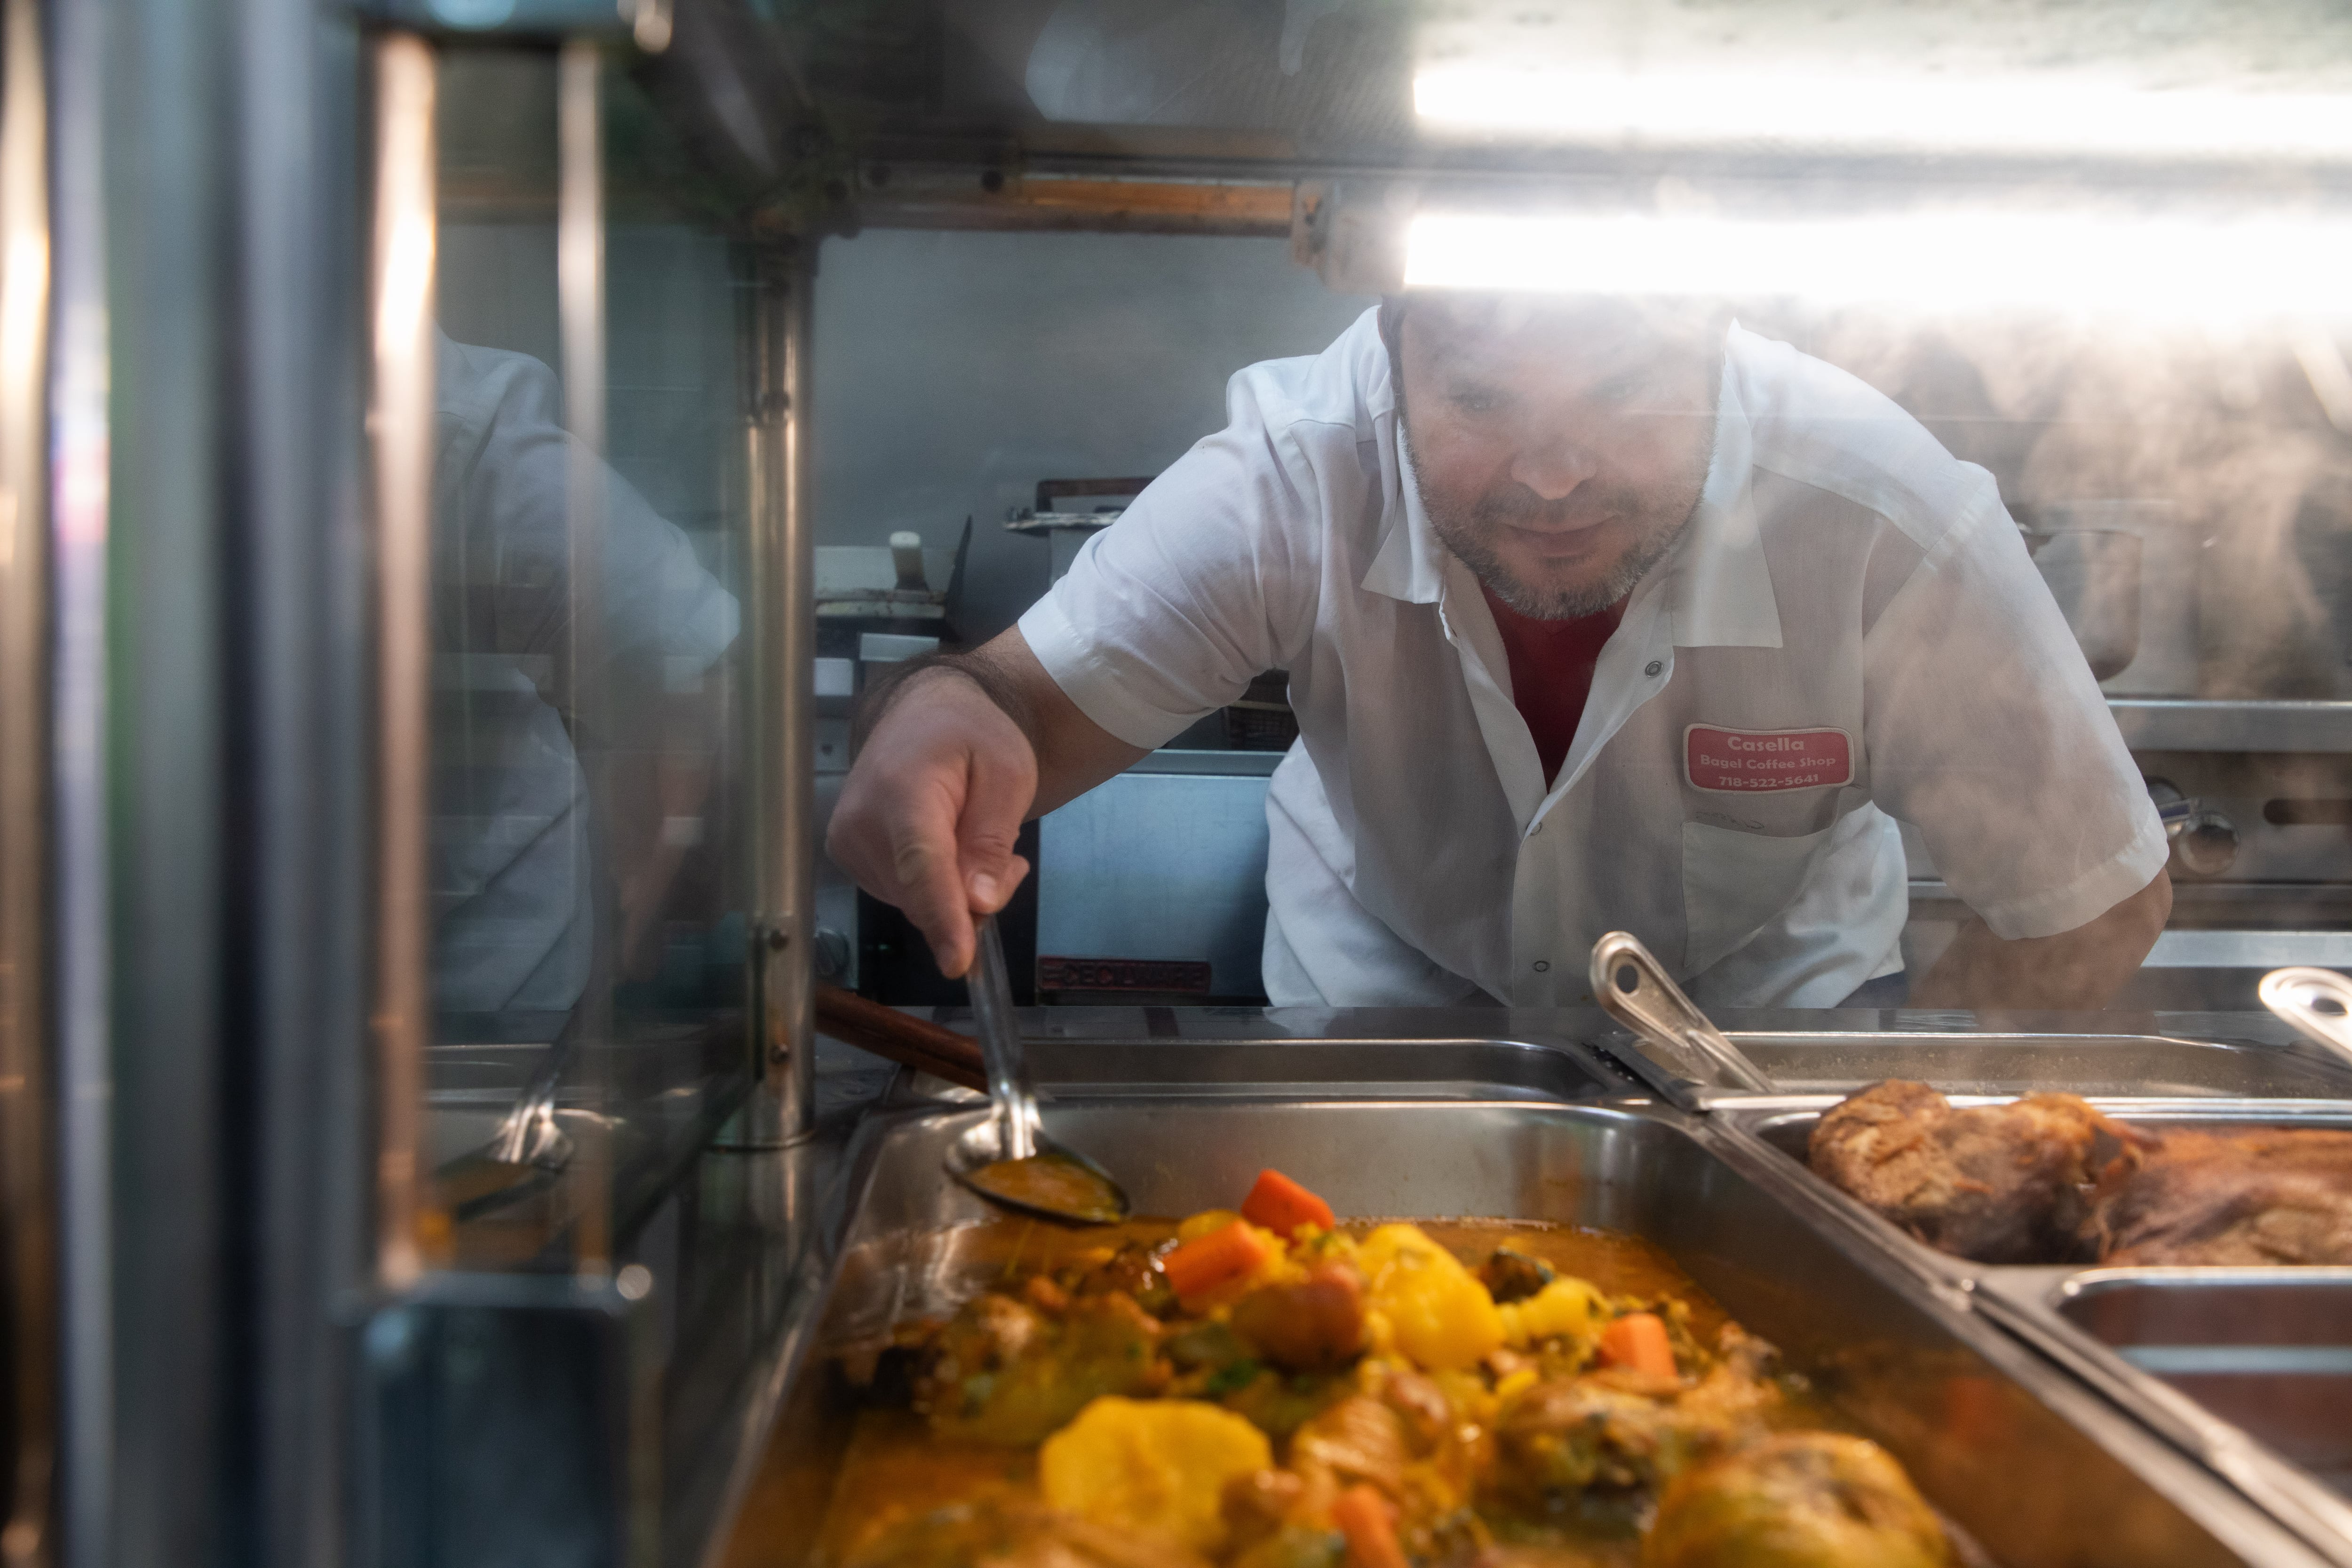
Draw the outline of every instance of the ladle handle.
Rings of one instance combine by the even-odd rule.
[[[2352,1067],[2352,980],[2327,969],[2296,966],[2272,971],[2259,983],[2258,994],[2264,1005],[2307,1037],[2325,1047],[2347,1067]],[[2333,1014],[2320,1012],[2315,1004],[2322,1000],[2331,1002],[2338,1010]]]
[[[1672,979],[1644,945],[1629,932],[1616,931],[1604,935],[1592,949],[1590,979],[1595,997],[1606,1011],[1647,1040],[1665,1049],[1671,1064],[1687,1067],[1694,1057],[1708,1076],[1701,1079],[1760,1093],[1772,1093],[1776,1086],[1727,1037],[1721,1034]]]
[[[966,1088],[985,1092],[988,1087],[981,1050],[971,1038],[830,984],[817,986],[814,1009],[820,1032],[856,1047]]]
[[[1034,1156],[1035,1115],[1017,1023],[1013,1014],[1009,970],[993,913],[975,921],[975,955],[966,979],[999,1129],[1001,1158],[1025,1159]]]

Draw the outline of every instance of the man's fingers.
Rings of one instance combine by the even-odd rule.
[[[962,809],[955,825],[962,878],[971,907],[986,913],[1002,908],[1028,869],[1026,861],[1013,852],[1021,826],[1034,798],[1036,776],[1034,760],[1024,748],[1005,755],[976,751],[969,762]]]
[[[971,909],[977,913],[991,914],[1001,910],[1010,900],[1031,868],[1026,858],[1016,854],[1006,857],[1004,868],[995,874],[975,872],[968,879]]]
[[[897,817],[891,824],[891,868],[898,887],[896,901],[929,942],[943,974],[952,978],[962,974],[971,960],[973,937],[970,904],[959,871],[958,846],[946,821],[925,815]]]

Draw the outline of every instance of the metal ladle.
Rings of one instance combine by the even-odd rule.
[[[1125,1220],[1132,1210],[1124,1190],[1097,1163],[1044,1135],[1025,1068],[1024,1052],[1013,1008],[1009,972],[993,914],[975,921],[975,952],[966,979],[989,1086],[992,1115],[952,1145],[944,1161],[950,1174],[982,1197],[1010,1209],[1066,1222],[1106,1224]]]

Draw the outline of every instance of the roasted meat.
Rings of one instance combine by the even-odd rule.
[[[2225,1134],[2172,1131],[2158,1142],[2127,1150],[2105,1171],[2093,1195],[2092,1228],[2102,1262],[2112,1265],[2352,1265],[2352,1131],[2275,1128]]]
[[[2084,1194],[2103,1144],[2120,1142],[2125,1135],[2084,1100],[2071,1095],[2032,1095],[2003,1106],[1955,1109],[1933,1088],[1917,1082],[1885,1080],[1857,1093],[1825,1113],[1812,1132],[1808,1157],[1814,1172],[1931,1246],[1961,1257],[1991,1263],[2063,1261],[2077,1253],[2086,1207]]]

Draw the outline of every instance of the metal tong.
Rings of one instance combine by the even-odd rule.
[[[2332,970],[2299,966],[2273,970],[2260,982],[2257,994],[2266,1007],[2338,1059],[2345,1066],[2352,1068],[2352,981]]]
[[[1593,994],[1604,1010],[1635,1032],[1634,1042],[1602,1042],[1602,1049],[1670,1103],[1684,1110],[1705,1110],[1710,1090],[1735,1089],[1757,1093],[1774,1093],[1775,1083],[1706,1018],[1636,936],[1614,931],[1599,939],[1592,950],[1590,978]]]

